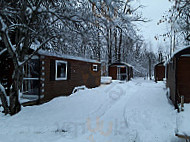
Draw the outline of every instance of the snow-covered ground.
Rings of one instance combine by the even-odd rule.
[[[184,104],[184,108],[185,110],[177,114],[177,118],[176,121],[177,119],[176,125],[176,129],[177,127],[176,132],[177,134],[182,135],[190,136],[190,104]]]
[[[50,102],[39,106],[31,106],[23,108],[19,114],[11,117],[0,114],[0,142],[179,142],[180,140],[175,137],[176,123],[176,116],[177,114],[173,107],[167,101],[165,86],[163,82],[156,83],[139,78],[128,82],[113,81],[110,85],[105,85],[92,89],[80,90],[79,92],[75,93],[68,97],[60,97],[56,98]]]

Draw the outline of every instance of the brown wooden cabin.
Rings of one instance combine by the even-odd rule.
[[[170,98],[175,106],[177,109],[178,107],[178,105],[181,101],[181,97],[184,96],[184,102],[186,103],[190,103],[190,47],[188,47],[175,53],[172,57],[166,64],[166,75],[167,87],[169,88],[169,92]]]
[[[25,73],[23,82],[22,97],[29,99],[34,101],[32,102],[39,101],[39,99],[41,103],[46,102],[58,96],[66,96],[70,95],[75,87],[84,85],[88,88],[92,88],[97,87],[100,85],[101,73],[101,66],[100,62],[94,61],[96,60],[85,59],[78,57],[69,56],[65,55],[60,55],[47,52],[43,51],[39,51],[38,55],[33,56],[33,57],[24,67]]]
[[[113,80],[126,80],[126,81],[131,79],[132,77],[133,79],[133,67],[130,65],[126,63],[114,63],[110,65],[109,66],[109,70],[108,68],[109,76],[111,76]]]
[[[165,67],[164,62],[159,62],[161,63],[156,64],[154,68],[154,72],[155,82],[159,81],[163,81],[163,80],[165,77]]]

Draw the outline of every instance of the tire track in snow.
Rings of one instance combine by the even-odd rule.
[[[115,103],[119,102],[119,99],[120,101],[122,97],[127,95],[127,90],[125,89],[130,87],[130,83],[128,82],[127,82],[123,84],[115,83],[114,84],[109,86],[104,90],[105,94],[103,94],[108,96],[106,97],[108,97],[104,103],[100,104],[98,108],[94,111],[91,113],[90,113],[89,117],[95,118],[98,117],[100,118],[113,107]]]

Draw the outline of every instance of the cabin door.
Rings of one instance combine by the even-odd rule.
[[[120,66],[122,67],[117,67],[117,80],[126,80],[127,78],[127,68],[124,66]]]
[[[23,87],[22,91],[23,97],[24,97],[31,99],[29,98],[33,99],[31,98],[37,99],[40,93],[40,61],[38,56],[34,56],[24,67],[24,74],[23,83]]]
[[[120,67],[117,67],[117,80],[120,80],[121,78],[120,71]]]

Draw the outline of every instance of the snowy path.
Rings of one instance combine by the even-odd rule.
[[[46,104],[40,106],[26,107],[18,114],[12,117],[0,115],[0,142],[46,142],[135,142],[177,142],[177,141],[174,135],[176,124],[176,113],[172,106],[169,104],[165,95],[164,84],[161,82],[156,84],[152,81],[146,81],[142,79],[135,79],[132,81],[124,83],[114,82],[109,85],[103,86],[93,89],[89,89],[75,93],[69,97],[59,97]]]

